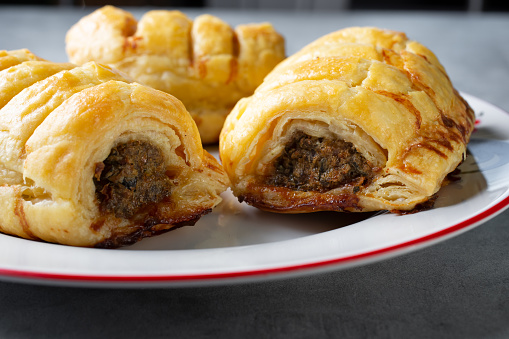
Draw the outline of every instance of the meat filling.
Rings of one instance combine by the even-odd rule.
[[[273,174],[267,180],[267,184],[302,191],[313,191],[324,192],[345,185],[352,185],[354,193],[358,191],[362,185],[367,185],[373,176],[373,170],[371,164],[357,151],[352,143],[337,139],[320,138],[307,135],[302,132],[297,132],[285,148],[284,152],[274,162]]]
[[[142,141],[131,141],[119,145],[112,149],[109,155],[103,162],[96,165],[96,174],[94,180],[97,195],[101,210],[106,212],[113,213],[116,217],[128,219],[132,217],[141,209],[151,203],[157,203],[170,196],[172,186],[171,181],[165,173],[164,159],[160,150],[149,143]]]

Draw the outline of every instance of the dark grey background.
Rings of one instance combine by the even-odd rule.
[[[480,226],[451,239],[421,250],[369,265],[349,269],[294,278],[224,286],[157,289],[113,289],[57,287],[5,282],[0,282],[0,338],[238,338],[245,337],[268,338],[509,338],[509,212],[505,212]],[[305,44],[322,35],[347,26],[370,25],[405,31],[411,38],[422,42],[437,54],[457,88],[509,110],[509,14],[469,12],[365,11],[263,11],[248,9],[208,9],[231,24],[269,20],[286,36],[288,53],[293,53]],[[55,61],[65,61],[64,36],[69,27],[92,9],[63,7],[45,8],[0,6],[0,49],[28,48],[42,57]],[[185,11],[191,17],[202,13],[203,9],[189,9]],[[138,17],[148,9],[143,8],[134,11]]]
[[[388,0],[381,1],[377,0],[0,0],[0,4],[29,5],[70,6],[101,6],[105,5],[126,6],[160,6],[169,7],[230,8],[287,9],[310,10],[415,10],[442,11],[509,11],[509,2],[502,0]]]

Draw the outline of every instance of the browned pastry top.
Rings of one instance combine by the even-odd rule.
[[[358,207],[350,210],[396,209],[409,209],[431,197],[440,188],[445,176],[463,160],[474,122],[474,113],[454,88],[442,65],[431,51],[417,42],[408,39],[404,33],[369,27],[352,27],[329,34],[313,42],[278,65],[265,79],[254,95],[239,102],[227,119],[221,137],[221,159],[239,196],[257,195],[256,201],[270,201],[275,208],[286,209],[284,199],[277,198],[284,185],[272,189],[259,178],[269,176],[279,156],[290,143],[294,133],[303,132],[311,137],[345,141],[353,144],[372,169],[373,179],[365,180],[363,188],[353,193],[351,183],[319,193],[327,195],[353,194],[359,200]],[[293,197],[308,198],[318,195],[311,192],[293,193]]]

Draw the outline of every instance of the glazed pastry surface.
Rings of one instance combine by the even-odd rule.
[[[79,66],[71,64],[59,64],[32,58],[20,59],[0,72],[0,231],[25,238],[76,246],[116,247],[133,243],[145,237],[164,232],[175,227],[193,224],[220,202],[220,193],[226,189],[228,180],[223,170],[216,160],[202,148],[197,127],[181,102],[169,94],[135,83],[126,75],[107,66],[92,62]],[[2,51],[0,55],[13,59],[19,53]]]
[[[179,11],[155,10],[147,12],[138,22],[131,13],[112,6],[106,6],[83,18],[68,31],[66,38],[66,49],[71,62],[81,64],[92,61],[108,64],[128,74],[139,82],[174,95],[182,101],[197,123],[203,143],[216,143],[225,118],[239,99],[251,95],[267,73],[285,57],[283,37],[268,23],[240,25],[234,29],[218,18],[211,15],[201,15],[193,21]]]
[[[369,27],[352,27],[329,34],[313,42],[278,65],[265,79],[253,96],[241,100],[227,118],[220,140],[220,156],[231,181],[234,194],[241,200],[263,209],[277,212],[294,213],[326,210],[345,211],[373,211],[377,210],[408,211],[432,204],[435,195],[450,172],[454,171],[466,155],[466,149],[474,124],[474,112],[454,88],[442,65],[431,51],[419,43],[408,39],[404,33]]]

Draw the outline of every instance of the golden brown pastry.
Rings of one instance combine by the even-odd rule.
[[[253,96],[241,100],[227,118],[220,140],[220,157],[231,181],[233,193],[241,200],[265,210],[292,213],[329,210],[340,211],[371,211],[378,210],[407,211],[431,202],[434,195],[440,188],[447,174],[454,170],[465,157],[466,146],[474,126],[474,113],[453,87],[443,67],[433,53],[421,44],[410,40],[402,33],[374,28],[353,27],[329,34],[312,43],[280,64],[269,74]]]
[[[112,6],[106,6],[84,17],[68,31],[66,38],[66,49],[71,62],[81,64],[90,61],[95,61],[108,64],[126,73],[141,83],[172,94],[182,101],[197,123],[203,143],[214,143],[218,141],[218,137],[226,116],[240,98],[251,95],[267,73],[284,58],[284,40],[269,23],[240,25],[234,31],[228,24],[216,17],[209,15],[201,15],[193,21],[179,11],[155,10],[147,12],[138,23],[131,13]]]
[[[135,242],[144,237],[163,232],[178,226],[192,224],[221,201],[219,194],[226,189],[228,180],[223,170],[215,159],[203,149],[195,123],[180,101],[168,94],[133,82],[130,78],[109,67],[91,62],[79,67],[69,64],[52,64],[46,61],[24,61],[0,71],[0,210],[0,231],[26,238],[79,246],[117,247]],[[27,83],[26,74],[33,79],[32,83]]]

